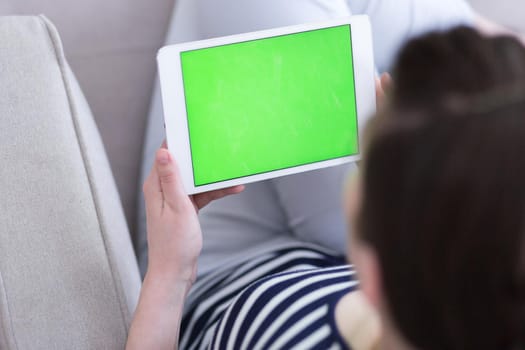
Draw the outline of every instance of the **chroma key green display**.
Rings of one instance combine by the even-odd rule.
[[[358,127],[350,25],[334,27],[183,52],[181,59],[195,186],[199,186],[241,177],[358,154],[359,150]]]

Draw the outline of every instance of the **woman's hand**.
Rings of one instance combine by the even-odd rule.
[[[180,324],[185,298],[195,279],[197,262],[202,246],[202,237],[197,215],[199,210],[213,200],[243,191],[242,186],[190,196],[186,195],[174,159],[164,145],[157,153],[154,165],[143,187],[146,202],[149,260],[148,269],[143,284],[138,304],[131,327],[126,348],[130,350],[137,349],[177,349]]]
[[[164,145],[157,152],[154,165],[143,187],[146,203],[148,241],[149,257],[148,274],[152,274],[166,281],[171,281],[185,284],[187,292],[195,280],[197,260],[202,247],[202,237],[197,215],[198,211],[213,200],[218,199],[230,194],[238,193],[244,190],[242,186],[189,196],[185,193],[177,167],[173,158]]]

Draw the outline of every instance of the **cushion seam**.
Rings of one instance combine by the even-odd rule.
[[[14,349],[19,349],[14,333],[13,326],[10,309],[9,305],[7,292],[5,288],[5,285],[1,270],[0,271],[0,291],[2,295],[2,300],[5,301],[6,317],[9,324],[2,323],[2,330],[3,336],[6,341],[6,345],[9,346],[10,340],[11,338]]]
[[[92,180],[92,172],[87,160],[85,146],[82,134],[79,130],[80,128],[77,121],[78,113],[72,98],[71,89],[65,70],[65,64],[60,39],[57,38],[46,17],[41,15],[39,17],[42,24],[45,28],[51,41],[59,67],[62,80],[66,94],[76,137],[78,141],[78,144],[91,195],[93,202],[100,232],[113,282],[116,295],[119,302],[119,306],[123,323],[124,333],[127,334],[128,332],[126,325],[126,310],[121,293],[117,285],[121,280],[119,274],[114,268],[113,261],[109,253],[108,245],[106,239],[106,232],[100,212],[101,210],[98,204],[99,198],[96,192],[95,185]]]

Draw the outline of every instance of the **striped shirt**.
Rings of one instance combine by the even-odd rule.
[[[338,331],[335,322],[335,307],[340,298],[356,288],[357,283],[353,269],[345,264],[343,258],[335,256],[319,247],[303,246],[281,250],[258,257],[233,269],[205,276],[197,281],[188,299],[182,323],[180,349],[344,349],[348,348]]]

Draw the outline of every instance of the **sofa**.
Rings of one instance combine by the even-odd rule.
[[[175,6],[174,0],[149,1],[145,0],[126,1],[6,0],[0,4],[0,349],[123,349],[140,288],[140,277],[133,247],[136,238],[137,202],[140,189],[139,177],[144,134],[155,77],[155,54],[164,41]],[[499,1],[501,14],[488,13],[496,18],[518,23],[518,17],[503,16],[505,7]],[[480,6],[494,6],[491,1],[477,0]],[[46,16],[18,17],[41,13]],[[521,13],[511,6],[511,13]]]
[[[0,113],[2,124],[0,131],[0,187],[2,191],[0,228],[0,349],[105,349],[123,348],[140,290],[140,278],[137,263],[119,196],[98,130],[79,85],[65,58],[59,36],[53,24],[44,17],[0,17]]]

